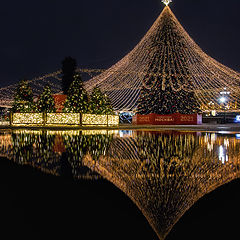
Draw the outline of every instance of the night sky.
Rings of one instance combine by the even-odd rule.
[[[20,0],[1,1],[0,14],[1,35],[0,40],[0,73],[1,87],[17,82],[21,77],[30,79],[60,69],[63,58],[67,56],[71,56],[77,59],[78,66],[82,68],[108,68],[119,60],[135,47],[156,19],[164,7],[160,0],[123,0],[119,1],[105,0],[90,0],[86,1],[74,0],[63,1],[59,0],[44,0],[38,1]],[[175,15],[190,35],[200,46],[207,53],[222,63],[240,72],[239,56],[240,50],[240,22],[239,18],[240,0],[212,0],[208,1],[200,0],[173,0],[170,6]]]

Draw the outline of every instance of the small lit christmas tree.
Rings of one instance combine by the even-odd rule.
[[[63,111],[65,112],[80,113],[87,113],[90,111],[88,110],[89,104],[89,99],[88,95],[86,91],[83,87],[83,83],[80,74],[79,76],[78,74],[74,76],[74,80],[70,86],[69,91],[68,89],[68,94],[64,107]]]
[[[90,105],[90,112],[94,114],[112,114],[113,112],[113,108],[111,104],[111,101],[107,95],[102,93],[100,89],[101,88],[95,87],[92,92],[91,96]]]
[[[56,112],[54,99],[52,95],[51,87],[48,85],[47,84],[43,90],[43,92],[40,96],[37,103],[37,111],[40,112],[44,112],[49,113]]]
[[[13,112],[23,112],[21,113],[28,112],[34,112],[35,109],[33,101],[33,93],[31,88],[27,80],[21,80],[18,85],[14,99],[14,101],[12,109]]]
[[[104,98],[105,103],[104,101],[105,107],[103,113],[106,114],[110,114],[108,115],[113,114],[114,114],[113,107],[110,99],[105,93]]]

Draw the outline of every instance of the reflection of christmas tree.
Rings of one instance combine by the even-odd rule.
[[[188,170],[188,164],[190,164],[187,160],[192,158],[192,157],[198,148],[198,143],[195,134],[191,134],[189,133],[185,134],[167,133],[148,133],[144,134],[144,133],[137,137],[137,142],[139,157],[143,162],[142,167],[142,171],[148,173],[159,172],[159,177],[169,179],[167,178],[175,176],[170,174],[184,174],[184,172]]]
[[[23,164],[24,164],[30,161],[33,155],[34,149],[33,151],[33,147],[35,142],[35,136],[30,134],[24,133],[20,133],[18,134],[12,134],[13,150],[13,154],[14,158],[18,163]]]
[[[46,85],[44,89],[43,88],[43,93],[41,94],[37,103],[37,110],[40,112],[44,112],[51,113],[56,111],[55,107],[54,98],[53,98],[51,89],[49,85]]]
[[[100,88],[96,87],[95,87],[92,92],[91,96],[90,105],[90,109],[91,113],[96,114],[112,114],[113,112],[113,107],[112,107],[110,98],[106,95],[105,95],[101,92]]]
[[[151,169],[159,168],[160,165],[164,166],[163,171],[171,172],[175,171],[183,171],[182,167],[183,167],[182,161],[185,159],[185,167],[186,165],[186,159],[191,158],[195,152],[198,145],[194,134],[189,134],[159,133],[151,134],[147,133],[145,134],[141,134],[137,139],[137,143],[139,150],[139,156],[145,164],[146,171],[151,171]]]
[[[47,134],[48,133],[44,131],[40,134],[28,133],[23,132],[12,134],[13,150],[12,154],[13,154],[14,161],[20,164],[27,164],[39,169],[44,172],[50,173],[55,175],[59,175],[59,156],[53,152],[53,148],[54,140],[55,136]]]
[[[82,80],[80,75],[75,75],[74,78],[74,80],[70,86],[69,91],[68,89],[68,94],[64,107],[63,111],[65,112],[80,113],[87,113],[88,111],[88,107],[89,103],[88,95],[86,91],[83,87],[83,85]]]
[[[11,143],[12,143],[11,150],[8,151],[15,162],[24,165],[30,165],[44,172],[56,175],[62,175],[62,173],[66,174],[66,171],[76,178],[91,179],[98,179],[99,175],[83,164],[83,159],[86,154],[91,155],[95,162],[98,161],[101,156],[105,156],[107,153],[114,135],[97,134],[95,135],[83,135],[81,131],[76,134],[64,134],[62,135],[58,133],[52,134],[47,131],[43,131],[35,133],[31,132],[20,131],[12,134]]]
[[[105,156],[110,146],[110,144],[112,140],[112,135],[90,135],[88,138],[88,151],[94,160],[98,160],[100,156]]]
[[[77,177],[77,178],[88,175],[94,175],[94,173],[89,170],[89,168],[84,166],[82,162],[84,156],[89,153],[93,158],[96,162],[98,160],[100,156],[105,156],[110,145],[111,139],[112,139],[112,135],[82,135],[80,131],[80,134],[76,135],[65,135],[63,136],[66,149],[66,153],[68,160],[72,166],[73,176]]]
[[[235,135],[224,136],[204,133],[200,134],[172,132],[139,132],[134,136],[122,137],[102,134],[90,135],[84,135],[81,131],[75,132],[50,133],[45,131],[28,133],[24,131],[17,131],[12,136],[12,156],[17,157],[20,164],[27,164],[55,175],[59,172],[59,155],[53,155],[53,143],[60,145],[64,142],[66,148],[67,158],[74,177],[79,178],[83,175],[96,179],[98,173],[121,189],[138,207],[161,239],[165,239],[166,235],[180,218],[195,202],[206,194],[224,184],[240,176],[240,142]],[[224,162],[219,151],[223,146],[227,151]],[[82,159],[85,155],[83,163],[93,171],[82,165]]]
[[[219,159],[218,152],[208,153],[208,145],[204,143],[205,137],[191,133],[151,133],[139,132],[135,138],[115,138],[105,157],[101,157],[94,164],[90,156],[84,159],[85,163],[114,184],[125,193],[136,204],[158,235],[161,240],[165,238],[168,233],[174,225],[187,210],[200,198],[223,184],[239,177],[239,142],[237,152],[233,151],[231,158],[229,155],[228,162],[222,163]],[[222,138],[220,143],[215,143],[218,147],[225,142]],[[230,144],[231,148],[236,144],[235,138]]]
[[[177,32],[175,22],[167,14],[163,14],[162,19],[162,24],[155,36],[151,36],[149,44],[146,50],[151,60],[148,65],[147,68],[148,75],[145,77],[143,86],[141,90],[140,97],[138,101],[138,114],[145,114],[154,113],[159,114],[171,114],[175,113],[190,114],[199,112],[199,105],[193,91],[193,83],[188,65],[188,60],[184,54],[184,49],[186,48],[186,44],[184,40],[184,36]]]
[[[138,136],[137,141],[138,144],[140,149],[143,154],[148,154],[150,155],[146,156],[149,160],[158,159],[162,159],[162,158],[166,159],[177,156],[180,159],[187,158],[185,157],[190,157],[193,153],[196,147],[196,138],[194,133],[185,133],[187,134],[182,133],[176,134],[178,133],[171,133],[167,132],[165,133],[161,133],[155,132],[157,133],[142,133],[142,134]]]
[[[12,108],[13,112],[30,112],[34,111],[33,97],[33,93],[31,88],[26,80],[21,80],[16,90],[16,94],[15,94],[13,106]]]

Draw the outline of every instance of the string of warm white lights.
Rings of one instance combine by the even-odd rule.
[[[107,70],[101,69],[76,69],[80,73],[93,77],[84,84],[87,91],[91,92],[93,88],[97,86],[111,98],[113,106],[116,110],[127,111],[136,109],[141,89],[144,88],[152,90],[161,77],[161,91],[170,86],[176,93],[180,91],[190,92],[194,92],[200,105],[202,110],[224,109],[233,110],[240,110],[240,87],[240,73],[237,72],[221,64],[206,54],[201,49],[193,40],[184,29],[174,15],[167,5],[163,11],[153,25],[140,42],[132,51],[121,60]],[[61,70],[58,71],[35,78],[29,81],[33,90],[35,96],[41,92],[46,83],[49,83],[52,88],[53,93],[61,93]],[[15,84],[0,89],[0,106],[10,106],[12,101],[17,84]],[[224,104],[219,101],[221,91],[226,91],[230,93],[227,100]],[[189,79],[186,79],[187,73],[184,66],[186,63],[190,74]],[[164,0],[163,2],[168,5],[172,1]],[[166,23],[167,21],[168,34],[163,34],[166,30]],[[155,63],[155,69],[151,68]],[[155,80],[148,81],[150,78]]]
[[[153,89],[159,76],[163,79],[161,89],[165,89],[168,85],[176,92],[183,90],[187,92],[195,92],[202,109],[208,109],[210,101],[216,109],[221,109],[222,107],[219,101],[220,94],[225,88],[230,93],[226,107],[230,110],[235,110],[240,108],[238,100],[240,96],[239,86],[240,82],[240,74],[222,65],[202,51],[200,47],[196,44],[183,28],[170,9],[167,5],[162,13],[141,41],[127,56],[100,75],[93,78],[84,85],[90,92],[92,88],[97,85],[111,97],[115,109],[125,109],[127,110],[136,108],[136,101],[143,85],[147,89]],[[190,74],[191,85],[188,79],[184,78],[187,74],[183,65],[187,63]],[[155,81],[150,81],[150,86],[148,80],[152,76],[156,76]],[[150,66],[156,65],[154,71],[149,72]],[[163,34],[166,29],[166,21],[169,34]]]
[[[235,137],[217,136],[215,134],[203,135],[196,135],[193,133],[178,133],[178,134],[162,132],[155,133],[141,132],[133,133],[133,137],[125,136],[114,138],[106,155],[100,157],[98,161],[94,161],[88,153],[83,159],[83,163],[91,169],[111,182],[124,192],[139,208],[159,237],[159,239],[164,239],[175,224],[188,209],[203,196],[222,185],[235,179],[240,176],[239,166],[240,166],[239,150],[240,142]]]
[[[62,75],[61,77],[62,72],[63,71],[59,70],[58,71],[34,78],[32,80],[28,80],[35,96],[39,95],[42,91],[46,84],[48,84],[51,86],[53,94],[54,93],[61,93],[61,85]],[[14,97],[15,91],[18,85],[16,82],[15,84],[9,85],[10,86],[0,88],[0,106],[6,107],[11,106]],[[105,71],[104,69],[82,69],[78,68],[77,71],[78,72],[82,74],[86,74],[91,77],[95,76],[97,74],[101,73]]]

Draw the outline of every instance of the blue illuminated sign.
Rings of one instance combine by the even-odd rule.
[[[240,122],[240,115],[237,115],[235,119],[235,122]]]
[[[240,134],[236,134],[236,139],[240,140],[238,139],[240,139]]]

